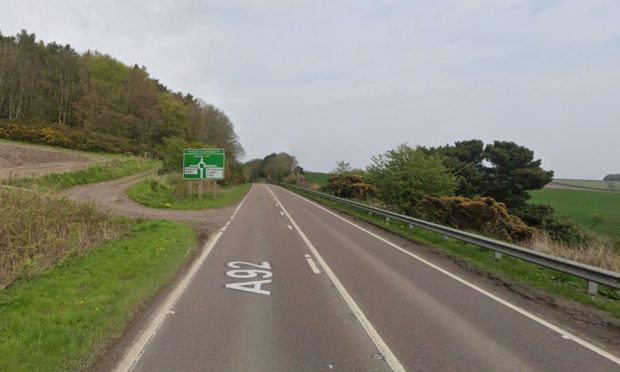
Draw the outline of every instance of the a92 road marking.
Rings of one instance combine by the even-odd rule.
[[[272,283],[271,277],[273,276],[270,263],[265,261],[258,264],[240,261],[233,261],[226,264],[227,266],[237,270],[230,270],[225,273],[227,277],[239,279],[250,279],[259,277],[263,280],[258,280],[246,282],[242,282],[225,284],[226,288],[234,289],[269,296],[272,292],[262,289],[262,285]],[[241,269],[242,265],[260,269]]]

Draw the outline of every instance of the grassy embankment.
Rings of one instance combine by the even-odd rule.
[[[601,286],[599,288],[600,295],[596,296],[587,295],[587,281],[506,256],[499,260],[494,259],[493,252],[477,246],[452,239],[445,240],[438,234],[420,229],[410,230],[407,225],[394,221],[387,224],[383,218],[375,215],[369,215],[356,209],[338,204],[327,199],[303,193],[308,197],[328,206],[333,209],[341,211],[416,242],[428,245],[439,249],[457,260],[477,270],[494,274],[514,282],[542,289],[552,294],[593,306],[609,313],[620,320],[620,291]]]
[[[81,256],[72,257],[33,280],[20,280],[0,294],[0,329],[3,336],[0,340],[0,370],[12,371],[53,370],[86,370],[115,338],[120,337],[138,309],[158,292],[159,288],[167,283],[186,260],[188,251],[196,245],[194,232],[186,225],[161,221],[143,221],[135,224],[128,235],[118,240],[111,241]]]
[[[195,249],[197,241],[195,232],[186,225],[163,221],[132,220],[100,212],[92,206],[74,203],[58,196],[55,192],[72,186],[120,178],[158,166],[159,162],[110,154],[111,159],[83,170],[32,178],[3,181],[14,186],[33,189],[29,191],[0,188],[0,336],[0,370],[15,371],[46,370],[87,370],[115,339],[120,337],[137,311],[156,295],[160,288],[168,282]]]
[[[304,174],[309,183],[315,183],[322,187],[326,185],[329,177],[328,173],[315,172],[311,172],[305,171]]]
[[[530,203],[550,204],[555,210],[558,215],[566,216],[580,226],[620,242],[620,193],[561,189],[542,189],[530,192],[531,198]]]
[[[34,189],[45,191],[59,191],[74,186],[107,181],[121,178],[151,169],[153,169],[160,165],[159,161],[140,158],[119,158],[106,162],[92,165],[88,169],[46,175],[42,177],[22,178],[10,180],[5,180],[3,183],[7,185],[18,187]]]
[[[133,200],[143,205],[154,208],[164,208],[184,210],[196,210],[212,208],[220,208],[233,205],[241,200],[251,187],[251,184],[243,184],[232,186],[223,187],[218,185],[217,198],[213,200],[212,188],[210,184],[205,181],[203,185],[203,195],[201,199],[197,195],[198,181],[193,181],[193,196],[189,198],[187,181],[182,179],[180,174],[167,174],[169,175],[160,176],[139,182],[128,189],[127,194]]]

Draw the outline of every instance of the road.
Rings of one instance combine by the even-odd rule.
[[[313,203],[277,186],[255,185],[232,215],[230,222],[205,245],[204,251],[119,363],[118,370],[149,371],[529,371],[620,371],[619,358],[494,295],[426,260],[399,247],[388,240]]]

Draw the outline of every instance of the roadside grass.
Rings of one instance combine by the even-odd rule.
[[[50,269],[45,273],[31,279],[21,279],[0,293],[0,371],[34,371],[87,370],[113,341],[119,338],[138,310],[154,297],[161,287],[167,283],[188,259],[197,242],[194,231],[186,225],[165,221],[141,221],[134,225],[128,235],[118,240],[108,242],[88,252],[83,257],[73,257]]]
[[[124,158],[93,165],[86,169],[61,173],[48,174],[42,177],[18,178],[19,179],[5,180],[3,183],[10,186],[40,190],[53,192],[62,190],[74,186],[107,181],[117,179],[158,167],[161,163],[155,160],[138,158]]]
[[[130,187],[127,191],[129,198],[145,206],[155,208],[162,208],[182,210],[196,210],[227,207],[235,204],[242,199],[252,186],[251,184],[243,184],[232,186],[223,187],[218,185],[217,198],[213,199],[212,189],[208,183],[203,183],[203,195],[201,199],[197,195],[198,181],[193,181],[193,197],[189,198],[187,181],[182,179],[180,174],[167,174],[142,181]]]
[[[559,189],[542,189],[529,192],[531,196],[530,203],[549,204],[554,208],[557,214],[566,216],[580,226],[610,238],[616,241],[616,246],[620,245],[620,193]]]
[[[304,174],[309,183],[315,183],[322,187],[326,185],[329,177],[329,173],[313,172],[305,171]]]
[[[542,289],[551,294],[556,295],[601,309],[620,320],[620,291],[605,286],[599,285],[599,295],[595,296],[587,294],[587,281],[570,275],[558,272],[506,256],[498,260],[494,259],[494,252],[471,244],[451,239],[446,240],[439,234],[418,228],[412,230],[406,225],[398,221],[391,221],[388,225],[384,218],[374,215],[370,215],[351,207],[341,205],[330,200],[307,193],[299,192],[305,196],[329,207],[335,209],[416,242],[431,246],[445,252],[457,261],[463,262],[468,266],[480,271],[494,274],[514,282]]]
[[[39,195],[34,192],[0,188],[0,291],[13,281],[21,277],[31,277],[44,271],[55,264],[69,257],[83,254],[95,246],[122,236],[131,228],[133,221],[124,218],[114,217],[109,214],[97,211],[93,206],[75,203],[65,199],[47,195]]]
[[[620,181],[614,181],[592,180],[566,179],[553,179],[553,182],[558,184],[576,187],[588,188],[601,190],[616,191],[620,192]]]

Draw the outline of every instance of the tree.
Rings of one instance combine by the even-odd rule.
[[[446,165],[458,179],[459,183],[455,194],[471,198],[485,193],[485,182],[484,177],[485,173],[485,169],[483,165],[484,155],[484,143],[479,140],[471,140],[467,141],[460,141],[452,145],[428,149],[427,153],[443,156]]]
[[[435,148],[423,149],[426,153],[443,156],[445,164],[458,179],[459,183],[455,194],[471,198],[478,196],[489,196],[500,202],[504,203],[511,209],[516,209],[526,203],[529,198],[528,191],[543,188],[552,178],[553,172],[542,169],[540,160],[534,160],[534,152],[513,142],[499,141],[486,145],[481,140],[470,140]]]
[[[620,181],[620,174],[609,174],[604,177],[604,181]]]
[[[541,168],[541,160],[534,160],[534,152],[513,142],[501,141],[496,141],[492,144],[487,145],[484,152],[485,158],[490,164],[485,170],[486,195],[504,203],[510,208],[515,208],[525,204],[530,197],[527,191],[542,188],[553,179],[553,171],[546,171]]]
[[[348,198],[353,198],[363,200],[372,197],[376,194],[376,188],[372,185],[366,182],[364,171],[357,169],[352,169],[349,163],[345,161],[337,161],[336,168],[329,172],[329,177],[326,184],[322,189],[336,196]]]
[[[332,175],[345,175],[351,173],[352,169],[349,163],[343,160],[344,161],[337,161],[337,165],[335,169],[334,169],[329,173]]]
[[[252,181],[260,179],[262,176],[262,159],[256,158],[258,159],[253,159],[246,162],[244,166],[245,170],[245,173],[248,180]]]
[[[281,181],[288,175],[292,173],[293,169],[297,166],[297,162],[294,156],[284,152],[280,152],[282,153],[268,155],[263,161],[263,175],[267,177],[269,180],[276,181]]]
[[[416,215],[416,208],[425,196],[443,196],[452,195],[456,189],[458,182],[456,178],[445,165],[442,157],[426,154],[424,149],[411,147],[404,144],[392,150],[372,158],[372,164],[367,167],[366,171],[369,182],[378,188],[378,197],[392,210],[411,215]]]

